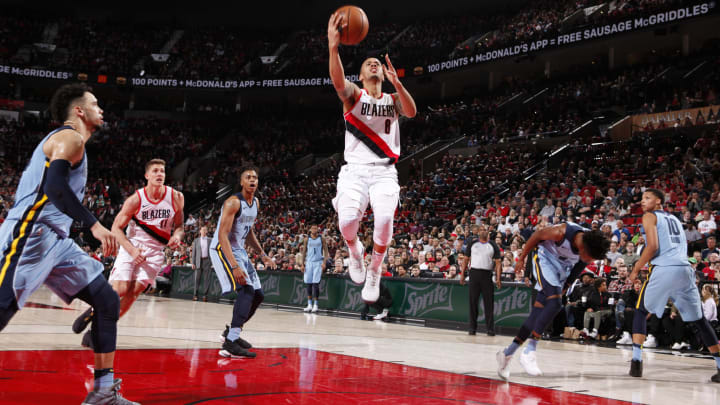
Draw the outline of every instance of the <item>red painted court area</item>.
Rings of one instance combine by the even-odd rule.
[[[119,350],[116,359],[116,377],[123,379],[122,392],[126,398],[145,404],[206,404],[210,405],[233,404],[357,404],[370,402],[381,404],[599,404],[623,404],[628,403],[584,395],[420,368],[306,349],[289,348],[285,349],[258,349],[258,358],[229,360],[219,357],[216,349],[176,350],[172,349],[134,350]],[[74,351],[0,351],[0,404],[79,404],[92,384],[92,352]]]

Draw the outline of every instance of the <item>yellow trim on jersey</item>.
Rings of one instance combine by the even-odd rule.
[[[643,299],[645,291],[645,289],[649,281],[650,275],[652,271],[653,265],[650,265],[648,268],[649,273],[647,278],[643,284],[643,285],[639,294],[638,299],[636,305],[636,309],[640,309],[640,304]]]
[[[541,271],[538,259],[538,254],[536,253],[533,258],[533,259],[535,266],[537,277],[537,281],[539,284],[542,289],[543,287],[542,282],[541,278],[542,279],[540,272]]]
[[[222,250],[220,244],[218,244],[217,249],[221,263],[222,263],[224,268],[230,279],[233,286],[233,290],[236,290],[237,286],[236,281],[232,273],[231,267],[226,259]]]
[[[13,257],[17,252],[17,247],[20,243],[20,241],[26,237],[26,231],[28,227],[38,211],[45,203],[48,199],[46,195],[43,195],[41,199],[37,201],[24,218],[20,227],[18,236],[13,241],[11,244],[10,251],[5,258],[5,262],[0,271],[0,284],[1,286]],[[49,162],[46,162],[46,166],[48,166]]]

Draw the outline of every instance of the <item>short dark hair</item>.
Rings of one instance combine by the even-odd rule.
[[[166,166],[166,162],[163,159],[155,158],[146,163],[145,168],[145,172],[147,172],[149,168],[153,165],[159,165]]]
[[[607,282],[606,281],[604,278],[597,278],[593,283],[595,289],[599,289],[602,284]]]
[[[247,165],[249,166],[243,166],[241,169],[240,173],[240,177],[242,178],[242,174],[248,171],[255,171],[259,176],[259,171],[256,166],[251,165]]]
[[[92,92],[92,89],[84,83],[74,83],[61,86],[52,96],[50,104],[50,110],[52,117],[55,121],[62,122],[66,121],[68,118],[69,106],[74,102],[84,96],[86,92]]]
[[[664,202],[664,193],[661,191],[657,189],[652,188],[648,188],[644,191],[647,192],[648,192],[654,195],[659,199],[660,199],[660,203],[663,204]]]
[[[608,250],[610,246],[610,240],[605,237],[600,231],[595,230],[583,232],[582,238],[583,244],[589,256],[597,260],[604,259]]]

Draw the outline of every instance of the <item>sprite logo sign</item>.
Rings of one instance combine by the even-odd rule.
[[[452,291],[450,285],[439,284],[417,285],[405,283],[405,292],[403,302],[400,309],[401,314],[412,316],[422,316],[431,312],[438,311],[453,311],[452,300]]]
[[[280,285],[278,276],[268,274],[262,275],[258,274],[262,284],[263,292],[266,297],[271,296],[280,296]]]
[[[503,321],[510,326],[520,326],[529,314],[528,310],[531,299],[531,290],[527,289],[511,288],[504,288],[495,292],[494,303],[494,311],[495,323]],[[480,304],[478,320],[484,322],[485,318],[483,305]]]
[[[349,280],[344,280],[343,286],[345,291],[342,301],[340,305],[340,309],[350,311],[359,311],[362,309],[362,305],[364,305],[361,294],[361,288],[353,283]]]
[[[305,303],[307,298],[307,284],[305,284],[302,278],[297,278],[297,277],[293,279],[292,295],[289,302],[290,304],[301,305]],[[318,299],[328,301],[328,295],[327,280],[322,278],[319,284],[320,292]]]

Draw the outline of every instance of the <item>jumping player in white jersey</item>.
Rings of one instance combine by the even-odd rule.
[[[649,313],[662,317],[668,298],[672,299],[684,322],[695,324],[703,343],[709,350],[715,361],[717,369],[715,374],[711,377],[711,382],[720,383],[720,347],[717,336],[708,320],[703,316],[701,298],[695,283],[695,271],[690,265],[687,254],[687,240],[680,221],[673,215],[666,213],[663,209],[664,193],[656,189],[646,189],[642,196],[641,205],[644,212],[642,219],[646,244],[629,277],[631,281],[635,280],[643,267],[648,263],[650,272],[640,292],[632,327],[633,353],[629,375],[633,377],[643,377],[642,346],[646,336],[646,320]]]
[[[370,304],[378,300],[382,262],[387,248],[393,234],[393,219],[399,200],[399,187],[395,165],[400,154],[399,116],[414,117],[417,111],[414,100],[401,83],[389,57],[385,55],[386,67],[377,58],[368,58],[362,64],[359,76],[363,89],[346,79],[338,49],[340,36],[339,29],[347,23],[340,14],[332,14],[328,24],[329,72],[336,92],[342,102],[346,128],[344,158],[346,162],[339,173],[336,196],[333,200],[333,205],[338,214],[338,225],[350,251],[349,275],[356,284],[365,283],[362,293],[362,299]],[[374,218],[373,247],[372,258],[367,271],[363,263],[364,247],[357,237],[358,227],[369,202],[372,206]],[[385,78],[394,86],[396,93],[388,94],[382,92],[382,84]]]
[[[120,318],[126,313],[138,297],[148,286],[155,283],[155,279],[164,264],[164,247],[177,248],[184,237],[183,220],[184,194],[165,185],[165,161],[161,159],[151,159],[145,166],[146,187],[137,191],[125,201],[112,226],[112,231],[120,245],[119,252],[114,264],[109,280],[120,299]],[[73,331],[80,334],[92,320],[92,307],[85,312],[73,323]],[[90,331],[83,336],[83,346],[91,347]]]

